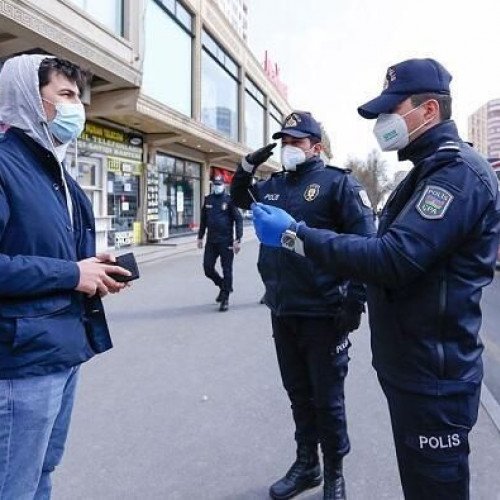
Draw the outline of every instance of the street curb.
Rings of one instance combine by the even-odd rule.
[[[500,432],[500,405],[495,399],[485,384],[483,382],[482,386],[481,397],[481,403],[491,419],[498,431]]]

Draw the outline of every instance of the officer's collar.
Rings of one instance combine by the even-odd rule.
[[[316,155],[309,159],[305,162],[298,165],[296,171],[289,173],[297,175],[301,175],[312,170],[324,167],[324,163],[319,156],[320,155]]]
[[[456,142],[461,142],[455,122],[451,120],[446,120],[436,125],[427,131],[404,148],[398,152],[398,157],[399,161],[409,160],[416,165],[417,163],[435,153],[438,148],[445,142],[449,141]]]

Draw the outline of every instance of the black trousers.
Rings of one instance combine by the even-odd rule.
[[[229,293],[232,292],[232,286],[233,280],[232,269],[234,257],[232,246],[232,240],[224,243],[215,243],[207,242],[205,246],[203,265],[205,274],[208,278],[212,280],[216,286]],[[222,269],[223,277],[216,271],[215,266],[216,262],[219,257]]]
[[[432,396],[405,392],[380,379],[380,381],[388,402],[401,481],[406,500],[441,500],[445,499],[462,500],[469,500],[469,472],[468,459],[469,451],[468,435],[477,419],[480,397],[480,386],[471,394],[462,394],[443,396]]]
[[[282,380],[289,397],[296,429],[295,438],[298,444],[316,445],[320,442],[324,455],[334,460],[339,459],[349,452],[350,446],[347,429],[344,399],[344,383],[348,370],[348,350],[350,343],[346,333],[336,332],[336,318],[278,317],[272,314],[273,333]]]

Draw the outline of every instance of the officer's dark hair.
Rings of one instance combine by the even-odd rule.
[[[412,105],[416,107],[429,100],[436,100],[439,104],[440,113],[440,117],[441,121],[448,120],[451,118],[452,110],[452,99],[450,95],[431,93],[420,94],[412,95],[410,98]]]
[[[90,74],[68,60],[57,58],[47,58],[42,60],[38,70],[39,86],[40,89],[49,84],[51,77],[53,73],[64,75],[68,80],[76,84],[81,94],[82,93],[86,84],[90,78]]]
[[[311,136],[313,135],[307,137],[309,138],[311,145],[311,147],[317,144],[322,142],[321,139],[320,139],[315,136]]]

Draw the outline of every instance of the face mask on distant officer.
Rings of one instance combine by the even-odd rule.
[[[414,134],[430,122],[432,120],[427,120],[417,127],[413,131],[409,132],[406,122],[404,118],[420,108],[422,104],[412,109],[403,115],[396,113],[385,114],[383,113],[378,116],[373,131],[376,138],[382,151],[397,151],[402,149],[408,145],[410,141],[410,136]]]
[[[214,185],[213,190],[215,195],[220,195],[225,192],[223,191],[225,190],[224,185]]]
[[[306,155],[315,149],[313,145],[309,150],[304,151],[304,150],[298,147],[290,145],[286,145],[282,147],[281,154],[281,162],[286,171],[296,171],[296,167],[304,162],[308,159]]]

